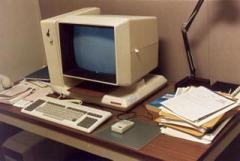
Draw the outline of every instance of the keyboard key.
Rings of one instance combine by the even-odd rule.
[[[38,100],[29,106],[25,108],[25,110],[30,111],[34,110],[35,109],[42,104],[46,102],[43,100]]]
[[[100,118],[103,116],[95,113],[93,113],[89,112],[88,115]]]
[[[64,108],[65,106],[60,105],[52,103],[50,103],[48,102],[47,104],[35,110],[41,112],[42,112],[42,113],[57,117],[57,118],[61,118],[66,120],[73,121],[73,122],[77,120],[77,119],[82,117],[85,114],[79,111],[74,111],[67,108]]]
[[[69,107],[67,107],[67,109],[79,112],[84,113],[84,114],[88,112],[81,110]]]
[[[90,117],[85,117],[81,122],[77,124],[77,125],[81,127],[88,128],[92,126],[92,125],[98,120]]]
[[[47,116],[47,117],[55,119],[60,121],[65,120],[63,118],[56,116],[48,114],[43,114],[43,116]]]

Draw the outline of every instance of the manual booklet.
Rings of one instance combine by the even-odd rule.
[[[40,69],[26,76],[25,79],[28,81],[43,81],[50,82],[48,67],[46,66],[45,66]]]

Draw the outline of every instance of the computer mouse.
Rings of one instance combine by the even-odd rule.
[[[133,121],[127,120],[121,120],[117,122],[112,125],[111,128],[112,131],[117,133],[122,134],[132,127],[133,127],[134,123]]]

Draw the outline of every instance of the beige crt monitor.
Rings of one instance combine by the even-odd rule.
[[[99,15],[100,11],[96,8],[88,8],[53,18],[48,19],[41,21],[42,31],[49,70],[51,83],[54,88],[59,92],[63,94],[69,94],[67,89],[82,81],[94,82],[121,87],[110,94],[107,94],[101,99],[100,104],[105,104],[119,108],[127,109],[134,104],[163,85],[167,81],[162,76],[158,82],[155,76],[149,78],[146,84],[142,80],[146,75],[158,65],[158,38],[157,21],[156,17],[150,16],[131,16],[109,15]],[[151,81],[152,78],[156,81]],[[140,88],[145,90],[139,90]]]

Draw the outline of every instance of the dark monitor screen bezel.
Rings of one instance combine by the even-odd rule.
[[[105,82],[107,83],[116,84],[117,79],[116,78],[116,72],[113,74],[98,73],[78,68],[75,59],[74,52],[73,39],[74,33],[73,28],[76,26],[86,26],[91,27],[106,28],[110,28],[112,29],[113,27],[98,26],[77,24],[59,23],[59,31],[60,41],[61,55],[63,74],[66,76],[72,77],[80,79],[85,79],[95,81]],[[115,56],[115,63],[116,61],[116,54]]]

